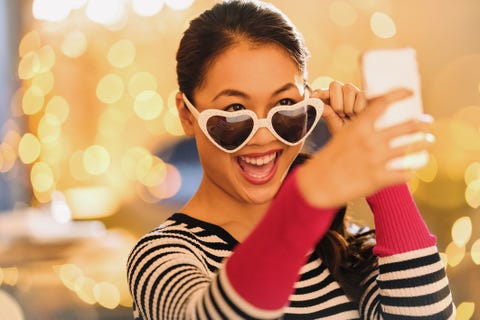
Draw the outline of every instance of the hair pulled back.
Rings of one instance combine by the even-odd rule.
[[[178,84],[180,91],[186,94],[188,98],[193,98],[194,91],[201,86],[208,68],[221,53],[241,41],[247,41],[253,45],[275,44],[286,50],[297,65],[300,72],[306,76],[306,61],[309,55],[302,36],[286,15],[273,6],[259,1],[232,0],[218,3],[191,21],[180,42],[176,57],[177,63],[176,67]]]

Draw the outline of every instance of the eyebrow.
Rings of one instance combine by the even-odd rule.
[[[248,94],[239,90],[233,89],[225,89],[218,93],[212,100],[212,102],[222,96],[232,96],[239,97],[247,99],[249,96]],[[271,95],[273,96],[277,95],[292,88],[298,88],[295,84],[290,82],[284,85],[278,89],[274,91],[275,92]]]

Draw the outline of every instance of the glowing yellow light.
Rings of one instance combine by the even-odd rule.
[[[2,268],[0,268],[0,286],[1,286],[4,279],[4,273]]]
[[[430,154],[428,163],[423,167],[420,169],[416,171],[416,175],[421,181],[428,182],[432,182],[435,178],[437,174],[438,168],[438,166],[436,158],[433,154]]]
[[[480,239],[478,239],[472,244],[471,251],[471,257],[473,261],[476,265],[480,265]]]
[[[334,81],[335,80],[331,77],[327,76],[322,76],[318,77],[313,81],[311,85],[313,89],[328,88],[329,88],[330,83]]]
[[[55,63],[55,59],[56,59],[54,50],[53,49],[50,45],[46,45],[39,49],[37,52],[40,62],[40,64],[39,73],[43,73],[48,71],[52,68]]]
[[[100,24],[107,25],[111,25],[119,22],[123,17],[125,13],[125,9],[123,1],[113,0],[90,0],[87,5],[86,10],[87,17],[93,21]]]
[[[172,9],[175,10],[182,10],[186,9],[191,6],[194,0],[165,0],[166,5]]]
[[[15,298],[5,291],[0,289],[0,303],[1,309],[0,314],[3,319],[16,320],[26,320],[22,310],[20,305]]]
[[[137,160],[136,166],[134,170],[135,170],[135,174],[136,178],[138,181],[142,181],[148,174],[148,173],[151,169],[154,163],[154,159],[155,157],[149,154],[142,157],[143,158]]]
[[[110,188],[102,186],[93,186],[89,187],[75,188],[67,189],[65,192],[67,202],[72,211],[72,217],[75,219],[96,219],[113,215],[118,209],[120,205],[120,200],[117,194]]]
[[[99,100],[103,102],[108,104],[113,103],[119,100],[122,96],[124,92],[124,84],[121,77],[115,74],[108,74],[100,80],[97,86],[96,93]]]
[[[380,12],[376,12],[371,16],[370,23],[371,29],[374,34],[380,38],[384,39],[393,37],[396,33],[396,27],[395,23],[392,18],[388,15],[384,13]]]
[[[39,20],[56,21],[60,21],[66,19],[70,13],[71,9],[70,1],[58,0],[33,0],[32,10],[34,18]]]
[[[174,196],[180,189],[182,181],[180,173],[176,167],[170,164],[166,164],[166,168],[167,170],[165,178],[161,182],[149,187],[149,192],[156,197],[160,199],[166,199]]]
[[[35,86],[31,86],[31,87],[27,89],[23,97],[22,102],[22,108],[23,112],[27,115],[32,115],[37,113],[42,109],[44,102],[44,96],[43,91],[39,88]]]
[[[16,158],[17,156],[14,149],[10,144],[6,143],[1,143],[0,146],[0,172],[7,172],[11,169],[12,169],[15,164]]]
[[[447,247],[445,251],[448,257],[448,264],[452,267],[454,267],[458,265],[463,259],[465,255],[465,247],[463,246],[459,247],[453,242],[451,242]]]
[[[161,113],[163,109],[164,105],[162,97],[158,93],[154,91],[143,91],[135,97],[134,105],[134,109],[137,116],[144,120],[152,120],[158,117]]]
[[[85,303],[90,304],[92,305],[96,303],[96,300],[93,293],[93,289],[95,285],[95,281],[90,278],[83,276],[79,276],[76,280],[74,284],[74,289],[76,292],[79,298],[83,300]]]
[[[35,86],[41,89],[44,95],[46,95],[53,89],[54,83],[54,77],[52,72],[51,71],[47,71],[47,72],[40,74],[38,74],[32,78],[32,86]]]
[[[40,59],[37,53],[35,52],[27,52],[22,58],[19,63],[18,70],[18,77],[21,79],[29,79],[31,78],[40,71]]]
[[[480,180],[480,162],[474,162],[470,164],[465,171],[465,175],[464,176],[465,182],[467,185],[471,183],[476,180]]]
[[[75,58],[80,56],[86,51],[87,47],[87,40],[85,34],[80,31],[76,30],[68,33],[65,37],[61,44],[61,50],[64,55],[71,58]]]
[[[115,309],[119,305],[120,301],[120,294],[118,288],[114,285],[108,282],[100,282],[95,285],[93,289],[94,296],[98,303],[102,306],[109,309]]]
[[[75,151],[70,158],[69,163],[69,167],[71,175],[77,180],[81,181],[87,179],[91,176],[90,175],[86,170],[83,163],[83,152],[81,151]]]
[[[154,75],[150,73],[146,72],[139,72],[134,74],[130,80],[128,84],[128,93],[135,98],[139,94],[144,91],[157,91],[157,81]]]
[[[147,159],[151,159],[146,166],[143,169],[147,171],[144,173],[140,173],[141,177],[138,177],[142,183],[147,186],[153,186],[161,183],[165,180],[167,173],[167,167],[163,160],[157,157],[144,158]]]
[[[26,54],[32,52],[32,53],[41,47],[41,40],[38,31],[34,30],[25,34],[21,40],[19,46],[19,56],[22,57]]]
[[[354,8],[348,3],[344,1],[337,0],[337,1],[332,2],[329,8],[330,17],[334,23],[340,26],[345,27],[353,25],[357,19],[357,14]]]
[[[176,105],[176,96],[178,92],[177,90],[173,90],[169,95],[167,99],[167,104],[168,112],[169,112],[178,117],[178,111]]]
[[[52,115],[56,117],[60,123],[64,123],[68,117],[69,113],[69,105],[65,98],[64,98],[60,96],[53,96],[47,104],[46,107],[46,113]]]
[[[50,203],[52,199],[53,189],[48,190],[44,192],[41,192],[35,189],[33,189],[33,192],[35,197],[39,203],[44,204]]]
[[[412,179],[407,182],[409,189],[412,194],[416,192],[418,188],[420,183],[419,179],[415,176]]]
[[[167,112],[163,118],[163,122],[166,129],[168,133],[174,136],[181,136],[185,134],[185,133],[182,126],[178,116],[173,114],[169,112]]]
[[[30,133],[27,133],[21,138],[18,149],[19,156],[22,162],[26,164],[32,163],[39,157],[41,150],[41,146],[39,141],[36,136]]]
[[[3,268],[3,282],[8,285],[13,286],[14,286],[17,284],[19,275],[19,272],[17,267],[10,267],[6,268]]]
[[[110,160],[110,155],[104,146],[94,145],[87,148],[84,152],[83,156],[83,160],[84,166],[87,172],[93,175],[98,175],[106,172],[109,168],[111,159]]]
[[[136,53],[136,49],[134,45],[131,41],[126,39],[122,39],[113,44],[109,50],[107,56],[109,63],[113,66],[119,68],[123,68],[128,66],[133,63]]]
[[[61,123],[55,115],[49,114],[44,114],[44,115],[39,122],[38,127],[38,137],[42,143],[52,143],[58,140],[60,136],[61,132]]]
[[[478,208],[480,205],[480,180],[475,180],[469,184],[468,185],[465,192],[465,197],[467,204],[473,208]]]
[[[53,172],[49,165],[43,162],[38,162],[33,165],[30,175],[31,182],[34,189],[40,192],[45,192],[52,188],[55,182]]]
[[[83,271],[77,266],[73,264],[64,264],[57,269],[58,274],[60,278],[60,279],[65,286],[71,290],[75,291],[75,286],[77,279],[81,278],[83,275]]]
[[[475,307],[475,303],[473,302],[462,302],[461,304],[457,306],[456,315],[456,320],[467,320],[471,319],[474,313]]]
[[[140,147],[134,147],[127,150],[124,155],[121,161],[122,169],[125,176],[131,180],[136,180],[137,175],[136,174],[136,169],[138,165],[143,158],[148,157],[146,158],[152,157],[147,149]]]
[[[462,217],[458,219],[457,219],[453,225],[451,230],[452,238],[456,245],[460,247],[460,246],[464,246],[469,240],[471,236],[472,232],[472,223],[470,217]]]
[[[160,12],[164,4],[164,0],[132,0],[132,7],[134,11],[138,14],[142,16],[152,16]]]

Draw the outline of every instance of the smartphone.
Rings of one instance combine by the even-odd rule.
[[[421,95],[421,84],[415,49],[410,47],[404,47],[404,48],[368,50],[361,55],[360,65],[362,77],[362,85],[367,98],[375,97],[386,93],[397,88],[406,88],[412,91],[413,95],[403,100],[392,103],[387,109],[385,113],[379,117],[375,124],[376,129],[380,129],[394,125],[422,115],[423,113],[423,105]],[[394,159],[387,164],[388,168],[392,170],[405,169],[418,169],[424,166],[428,161],[429,156],[427,151],[420,151],[422,152],[410,153],[403,157]],[[411,143],[423,139],[423,134],[419,133],[399,137],[390,141],[393,147]]]

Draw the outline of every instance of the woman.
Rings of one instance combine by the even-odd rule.
[[[435,245],[435,237],[430,234],[418,211],[405,183],[413,174],[407,170],[387,170],[387,162],[409,151],[428,150],[432,144],[429,138],[406,147],[391,148],[389,142],[392,138],[409,133],[422,132],[429,136],[431,121],[427,117],[378,131],[374,131],[374,122],[390,103],[411,95],[407,90],[398,90],[369,101],[355,86],[333,82],[327,90],[311,90],[306,83],[306,60],[308,55],[301,36],[288,19],[273,6],[255,2],[232,1],[219,3],[192,21],[181,41],[177,55],[177,72],[180,91],[176,98],[179,115],[186,134],[195,138],[204,174],[197,192],[181,211],[139,240],[128,260],[128,278],[134,302],[135,319],[375,319],[453,319],[455,312],[445,272]],[[374,214],[376,243],[372,232],[346,227],[343,204],[366,195]],[[332,137],[325,147],[288,173],[294,163],[301,163],[299,155],[305,139],[321,117],[326,121]]]

